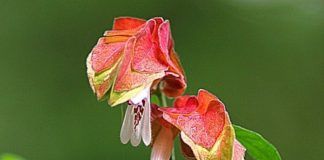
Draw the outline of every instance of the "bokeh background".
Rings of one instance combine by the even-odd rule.
[[[88,0],[34,0],[30,1],[16,0],[0,0],[0,75],[0,153],[14,153],[31,160],[88,160],[131,159],[149,159],[150,149],[143,146],[137,148],[121,144],[119,140],[119,132],[121,124],[120,107],[112,108],[104,102],[97,102],[87,82],[85,61],[88,54],[104,31],[112,26],[113,18],[119,16],[131,16],[146,18],[161,16],[170,20],[177,51],[185,68],[188,82],[187,94],[195,94],[199,88],[204,88],[214,93],[224,101],[230,114],[232,122],[261,133],[276,146],[285,160],[317,160],[323,158],[324,132],[323,124],[324,116],[323,98],[324,94],[324,4],[322,0],[189,0],[184,1],[148,0],[111,1],[107,0],[94,1]],[[182,159],[177,148],[177,158]]]

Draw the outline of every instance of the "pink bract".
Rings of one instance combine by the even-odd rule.
[[[132,94],[133,96],[140,92],[137,88],[141,87],[146,88],[157,84],[161,81],[164,81],[162,88],[165,94],[173,97],[181,95],[186,87],[184,73],[174,48],[173,41],[170,29],[169,21],[159,17],[154,18],[147,20],[129,17],[121,17],[115,19],[113,29],[105,32],[91,52],[87,60],[88,73],[88,77],[91,85],[99,100],[102,99],[110,89],[113,94],[118,95],[109,99],[112,105],[115,101],[127,92],[135,90]],[[121,104],[126,100],[122,100]]]
[[[197,96],[182,96],[177,98],[174,103],[174,108],[159,108],[163,113],[163,118],[170,123],[178,128],[181,132],[182,147],[184,155],[189,159],[194,157],[197,159],[217,159],[219,158],[236,159],[244,157],[244,147],[238,146],[239,143],[234,143],[235,139],[235,134],[224,105],[218,98],[205,90],[200,90]]]

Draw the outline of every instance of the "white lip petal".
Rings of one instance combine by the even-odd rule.
[[[144,109],[143,117],[143,121],[142,138],[144,143],[147,147],[151,142],[151,113],[150,98],[149,96],[144,102],[145,102]]]
[[[149,97],[150,91],[150,87],[147,87],[144,89],[134,97],[132,99],[131,97],[131,101],[133,104],[137,104],[141,103],[141,101],[147,97]]]
[[[133,127],[133,116],[132,114],[133,106],[130,106],[130,104],[127,108],[124,119],[121,130],[120,135],[120,139],[123,144],[129,143],[127,142],[130,140],[133,130],[132,125]]]
[[[152,137],[151,132],[151,116],[150,95],[150,87],[147,87],[136,96],[130,100],[129,106],[127,108],[121,130],[120,135],[121,142],[124,144],[128,143],[130,141],[132,145],[136,147],[140,144],[142,139],[143,139],[143,141],[146,146],[150,145]]]
[[[134,125],[135,114],[133,114],[133,124],[132,129],[133,131],[131,137],[131,142],[132,146],[136,147],[137,146],[140,144],[141,140],[141,136],[142,128],[143,118],[141,118],[137,126]]]

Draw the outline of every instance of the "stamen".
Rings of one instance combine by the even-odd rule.
[[[127,101],[128,106],[129,105],[132,105],[131,101]]]

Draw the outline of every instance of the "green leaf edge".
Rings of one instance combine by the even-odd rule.
[[[0,155],[0,160],[26,160],[20,156],[19,156],[15,154],[7,153],[3,153],[1,154]]]
[[[281,160],[281,158],[280,154],[274,145],[272,144],[268,141],[261,135],[260,134],[242,127],[237,125],[233,125],[234,129],[235,129],[236,139],[247,149],[247,153],[254,159],[259,160]],[[240,132],[244,132],[244,133],[249,135],[256,139],[264,146],[270,150],[272,150],[271,153],[274,157],[265,157],[270,153],[266,154],[263,154],[264,152],[247,140],[244,139],[243,135],[240,136]],[[256,149],[259,151],[255,151],[251,152],[251,150],[253,150],[248,148],[254,148],[254,150]],[[260,158],[260,154],[261,152],[261,156]],[[268,152],[270,151],[265,151]],[[252,147],[251,146],[252,144]]]

